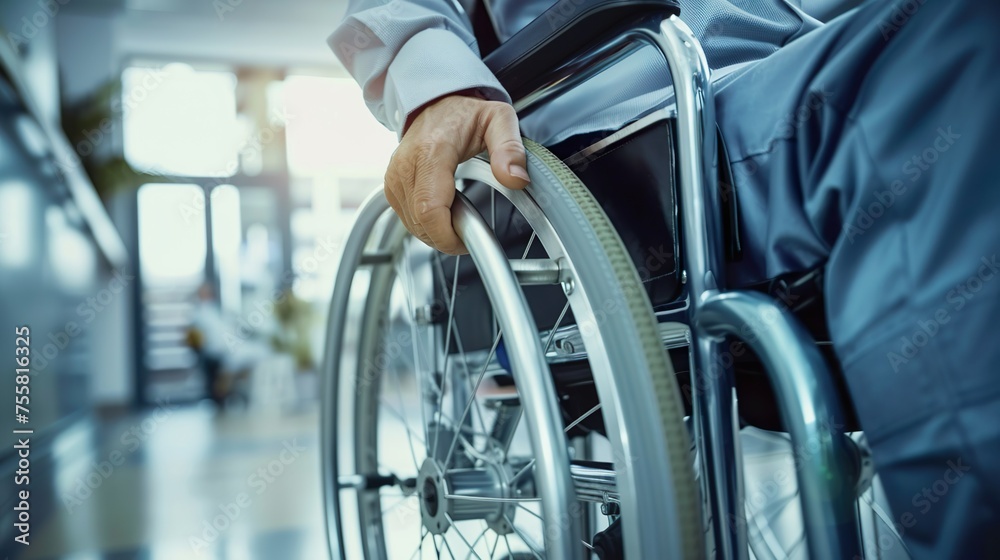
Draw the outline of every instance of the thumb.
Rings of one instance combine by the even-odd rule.
[[[505,103],[496,103],[486,116],[484,139],[489,156],[493,173],[500,183],[511,189],[524,189],[530,181],[526,168],[526,160],[525,149],[521,140],[517,116],[512,106]]]

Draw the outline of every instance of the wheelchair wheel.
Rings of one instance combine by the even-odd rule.
[[[802,521],[802,498],[796,478],[795,450],[787,433],[769,431],[748,427],[742,431],[741,446],[743,453],[742,461],[744,470],[746,523],[749,548],[756,560],[809,559],[806,531]],[[864,434],[857,432],[847,435],[856,454],[858,474],[857,485],[855,489],[859,525],[848,529],[860,531],[862,549],[857,557],[902,560],[911,558],[910,552],[892,517],[875,470]]]
[[[545,254],[533,259],[506,257],[485,221],[460,194],[452,211],[481,226],[497,247],[493,253],[469,242],[474,228],[455,223],[470,250],[470,256],[447,260],[411,238],[379,198],[366,220],[364,208],[348,242],[334,294],[324,375],[323,470],[328,532],[333,558],[590,558],[593,533],[620,519],[621,541],[629,558],[696,558],[704,556],[700,500],[693,473],[690,438],[683,423],[683,406],[651,307],[634,266],[603,211],[573,174],[541,146],[525,141],[532,184],[524,191],[511,191],[497,184],[485,159],[477,158],[461,166],[456,179],[480,181],[507,199],[532,233],[518,256]],[[468,343],[474,329],[462,328],[455,310],[458,293],[485,284],[491,308],[480,315],[495,329],[487,346]],[[582,364],[600,402],[567,416],[568,396],[556,391],[552,372],[571,363]],[[561,312],[552,325],[537,329],[523,291],[526,284],[559,286]],[[570,445],[569,435],[598,418],[606,436],[604,457]],[[518,344],[511,325],[522,324],[529,317],[534,345]],[[460,275],[461,261],[475,261],[475,280]],[[505,293],[500,285],[507,277],[517,281]]]

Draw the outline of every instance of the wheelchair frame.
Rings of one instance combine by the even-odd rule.
[[[721,364],[722,342],[731,336],[747,342],[766,366],[795,455],[807,543],[811,558],[837,560],[858,554],[861,550],[855,490],[858,474],[849,441],[839,429],[845,415],[829,372],[811,337],[789,312],[761,293],[726,289],[717,164],[718,154],[713,93],[706,57],[690,29],[676,15],[647,25],[615,30],[607,40],[560,67],[544,86],[514,103],[519,115],[587,79],[643,45],[653,45],[663,54],[673,78],[676,104],[679,189],[685,270],[688,293],[687,321],[691,329],[692,385],[694,389],[694,436],[699,456],[701,488],[717,558],[747,559],[748,547],[742,475],[740,460],[733,373]],[[329,315],[329,332],[344,332],[353,266],[365,262],[363,243],[389,205],[378,194],[365,201],[345,248],[337,278]],[[453,211],[454,226],[468,246],[498,258],[492,232],[460,194]],[[522,380],[532,387],[522,393],[546,409],[555,405],[542,379]],[[323,492],[328,504],[336,501],[337,485],[326,482]],[[655,546],[669,535],[642,535],[644,545]],[[326,347],[327,356],[339,356],[341,340],[332,340]],[[552,551],[565,550],[577,537],[568,533]],[[572,488],[553,488],[563,501],[572,493]],[[549,445],[565,463],[563,446]],[[324,438],[324,454],[334,442]],[[324,412],[325,427],[335,421]],[[506,263],[496,263],[499,269],[511,269]]]

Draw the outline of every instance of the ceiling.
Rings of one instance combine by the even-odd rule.
[[[342,16],[347,4],[347,0],[89,0],[85,2],[72,2],[66,5],[66,10],[74,13],[101,14],[157,13],[187,16],[206,16],[245,21],[277,21],[281,22],[319,20],[337,22]]]
[[[137,58],[172,59],[182,61],[207,61],[268,66],[290,66],[301,65],[340,68],[325,40],[343,16],[348,0],[86,0],[67,3],[66,12],[89,18],[114,21],[114,46],[116,58]]]

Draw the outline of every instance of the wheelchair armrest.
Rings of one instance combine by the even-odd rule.
[[[680,13],[679,0],[560,0],[555,4],[484,58],[485,63],[512,97],[516,100],[530,92],[534,83],[587,48],[593,46],[602,34],[615,30],[623,24],[633,21],[637,22],[652,16],[660,16],[664,18]]]

